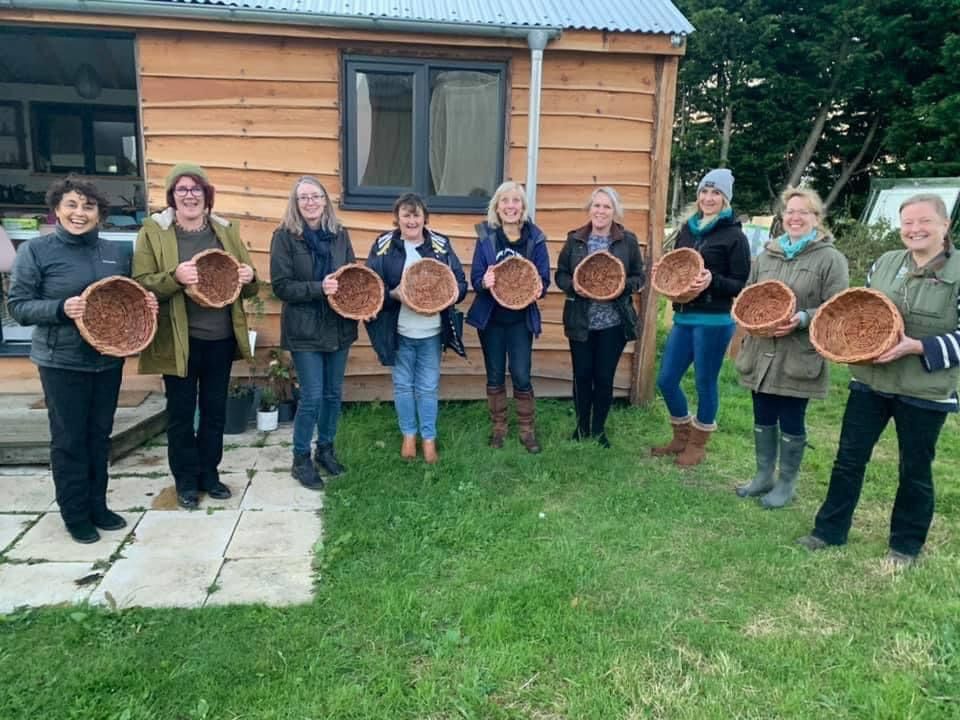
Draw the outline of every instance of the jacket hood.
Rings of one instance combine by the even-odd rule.
[[[175,218],[175,209],[168,207],[162,211],[151,215],[150,219],[157,223],[162,230],[167,230],[173,225]],[[229,227],[230,221],[210,211],[208,216],[210,220],[224,227]]]

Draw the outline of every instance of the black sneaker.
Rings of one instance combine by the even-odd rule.
[[[123,517],[116,513],[106,508],[98,511],[94,510],[91,514],[91,522],[97,528],[107,531],[114,531],[122,529],[127,526],[127,522]]]
[[[78,522],[65,523],[67,530],[74,541],[83,544],[89,544],[94,543],[100,540],[100,536],[92,522],[88,520],[76,521]]]
[[[336,458],[333,445],[329,443],[321,444],[318,443],[315,450],[314,457],[314,462],[320,466],[329,476],[337,476],[342,474],[347,470]]]
[[[207,487],[206,490],[207,495],[212,499],[223,500],[232,497],[232,492],[229,487],[217,480]]]
[[[609,440],[605,432],[602,432],[593,437],[596,441],[602,448],[606,449],[610,449],[611,445]]]
[[[199,509],[199,492],[190,490],[188,491],[182,491],[177,493],[177,501],[179,506],[184,509],[191,510]]]
[[[299,454],[295,453],[291,470],[291,475],[295,479],[304,487],[313,490],[321,490],[325,487],[323,480],[317,472],[312,461],[309,453]]]

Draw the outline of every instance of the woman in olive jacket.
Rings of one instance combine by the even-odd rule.
[[[306,488],[319,490],[325,486],[314,465],[314,461],[329,476],[341,475],[345,470],[335,455],[334,442],[341,406],[343,380],[350,346],[358,337],[357,322],[339,316],[329,305],[327,295],[337,292],[338,284],[330,275],[340,267],[356,260],[347,230],[339,223],[325,187],[315,177],[303,176],[294,184],[281,225],[274,232],[271,247],[271,280],[274,293],[283,301],[281,323],[281,346],[291,352],[300,386],[300,397],[294,423],[292,476]],[[316,428],[318,438],[313,463],[310,457],[310,445]]]
[[[636,235],[622,226],[623,208],[618,194],[612,187],[601,187],[594,190],[587,205],[589,220],[584,226],[569,232],[566,243],[560,253],[555,279],[557,285],[566,295],[563,313],[564,332],[570,344],[574,381],[574,400],[577,416],[577,426],[573,434],[574,441],[593,436],[602,447],[610,448],[610,444],[605,431],[605,423],[612,403],[614,375],[626,343],[637,338],[639,320],[631,297],[644,286],[644,271],[641,251]],[[576,267],[590,253],[605,249],[620,260],[626,272],[625,286],[621,296],[609,302],[598,302],[577,294],[573,286],[573,275]]]
[[[835,247],[823,224],[823,206],[820,197],[812,190],[789,188],[782,194],[784,234],[770,241],[753,264],[747,285],[767,280],[778,280],[789,286],[796,296],[797,312],[769,337],[746,336],[736,361],[741,383],[752,391],[757,472],[751,482],[737,487],[736,492],[741,497],[761,496],[761,504],[769,509],[782,507],[792,500],[806,443],[805,414],[809,398],[826,398],[829,384],[828,364],[812,347],[807,329],[818,307],[832,296],[848,287],[847,260]],[[779,475],[774,480],[779,450]]]

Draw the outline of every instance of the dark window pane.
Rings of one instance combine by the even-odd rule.
[[[462,70],[435,70],[430,73],[430,93],[429,124],[430,132],[429,159],[431,194],[447,196],[490,197],[498,184],[497,171],[499,160],[503,150],[500,144],[500,73]]]
[[[360,185],[413,187],[413,76],[408,74],[375,73],[358,71],[355,76],[357,103],[356,113],[357,175]]]
[[[99,174],[137,175],[138,171],[136,133],[135,123],[131,121],[94,120],[93,125],[95,165],[95,171]]]
[[[46,146],[49,150],[47,160],[50,167],[61,169],[74,169],[85,170],[85,164],[83,142],[83,119],[76,115],[56,114],[51,112],[46,118]]]

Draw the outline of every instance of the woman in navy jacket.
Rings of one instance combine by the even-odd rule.
[[[496,301],[491,292],[494,282],[493,265],[511,256],[525,257],[536,265],[542,284],[542,298],[550,283],[549,256],[544,232],[529,220],[524,186],[509,180],[498,187],[488,206],[487,220],[476,226],[478,236],[471,267],[471,283],[475,292],[475,299],[467,315],[467,323],[477,328],[483,352],[487,379],[487,395],[491,426],[490,447],[502,448],[508,428],[505,377],[508,364],[516,402],[521,444],[531,453],[541,452],[535,433],[535,401],[531,379],[532,339],[541,333],[541,312],[535,300],[522,310],[507,309]]]

